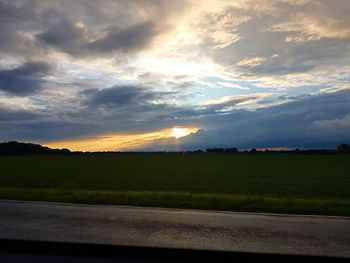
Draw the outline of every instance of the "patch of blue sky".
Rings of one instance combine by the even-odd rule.
[[[261,92],[262,90],[265,91],[272,91],[273,89],[258,87],[259,81],[255,81],[249,80],[246,81],[242,80],[230,80],[223,78],[211,76],[209,77],[204,77],[200,79],[200,83],[206,84],[210,87],[215,88],[221,88],[226,87],[231,88],[233,92],[236,92],[236,94],[249,94],[256,93],[257,91]]]
[[[189,90],[186,93],[186,100],[184,104],[196,105],[205,103],[206,102],[214,100],[218,100],[224,97],[230,96],[241,95],[247,95],[259,93],[269,93],[276,90],[270,88],[263,88],[256,87],[250,84],[249,83],[250,89],[238,89],[216,84],[213,82],[215,86],[204,83],[201,81],[195,85]]]
[[[263,88],[256,86],[260,82],[256,81],[240,81],[238,80],[234,81],[216,77],[207,77],[205,78],[200,79],[200,83],[204,83],[202,84],[205,85],[214,89],[219,89],[230,88],[227,90],[231,90],[231,94],[233,95],[248,94],[253,94],[257,92],[271,91],[275,89],[269,88]]]

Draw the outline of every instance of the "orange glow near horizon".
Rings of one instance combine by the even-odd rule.
[[[46,143],[44,145],[51,148],[65,148],[69,149],[73,151],[124,151],[141,149],[144,147],[151,147],[155,142],[168,139],[170,141],[168,142],[177,143],[171,140],[176,140],[182,137],[187,136],[198,131],[198,128],[179,127],[177,126],[172,128],[166,129],[159,131],[150,132],[137,134],[105,134],[93,137],[76,139],[74,140],[55,141]]]

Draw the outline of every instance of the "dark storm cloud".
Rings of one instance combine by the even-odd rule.
[[[10,109],[4,108],[0,106],[0,123],[4,124],[5,123],[13,123],[25,121],[36,120],[40,120],[41,115],[35,113],[27,110],[22,110]]]
[[[101,55],[115,51],[126,52],[135,52],[147,48],[159,31],[156,29],[156,25],[151,21],[140,23],[126,27],[112,26],[105,32],[105,36],[96,40],[90,40],[84,29],[76,25],[73,22],[63,19],[56,22],[45,32],[38,35],[38,39],[45,44],[59,49],[64,52],[74,56],[88,56]]]
[[[29,122],[18,122],[15,124],[9,125],[8,123],[4,123],[0,122],[0,128],[2,131],[1,141],[7,141],[14,140],[19,141],[36,142],[38,141],[43,142],[47,141],[64,139],[68,138],[93,134],[100,129],[99,127],[91,123],[90,124],[72,123],[61,121],[48,121],[44,120],[40,121],[38,120],[34,121]]]
[[[311,96],[309,91],[305,90],[306,95],[291,97],[276,94],[262,99],[258,95],[226,96],[227,100],[216,100],[224,89],[201,94],[198,80],[210,73],[198,73],[190,67],[184,76],[173,77],[160,74],[163,70],[141,64],[150,54],[161,67],[164,60],[164,71],[172,70],[172,62],[182,61],[186,70],[186,63],[197,65],[214,60],[226,69],[212,72],[221,76],[232,69],[232,73],[241,73],[257,81],[257,86],[253,83],[249,86],[252,92],[268,92],[259,88],[281,77],[301,73],[307,75],[306,80],[315,79],[315,91],[333,86],[316,79],[321,75],[332,81],[332,71],[344,71],[341,84],[347,84],[350,58],[349,1],[313,1],[305,5],[294,5],[292,0],[262,2],[258,1],[226,1],[228,7],[209,10],[202,5],[203,1],[150,1],[60,0],[0,0],[0,94],[0,135],[1,139],[56,140],[118,132],[133,133],[159,130],[175,126],[202,127],[209,129],[177,141],[179,146],[189,149],[222,146],[237,146],[241,148],[283,146],[331,146],[349,139],[350,96],[348,91]],[[25,61],[46,61],[51,64],[50,59],[57,59],[57,66],[53,73],[49,64],[40,62],[29,62],[16,68],[8,69],[7,65]],[[236,108],[247,108],[257,100],[257,105],[267,107],[249,111]],[[285,89],[302,84],[296,79],[292,84],[286,79]],[[286,100],[294,101],[267,108],[268,104],[281,103]],[[38,96],[32,96],[49,85],[54,88],[45,90]],[[204,10],[204,16],[194,14],[196,10]],[[118,64],[103,64],[105,58]],[[243,94],[235,91],[221,96]],[[165,43],[158,50],[154,43]],[[254,59],[261,59],[261,63],[254,64]],[[155,52],[143,52],[153,47]],[[285,94],[296,94],[291,89]],[[201,23],[199,17],[204,17],[205,23]],[[175,63],[174,71],[181,68]],[[212,84],[219,79],[214,76]],[[29,96],[19,99],[14,96]],[[319,71],[319,75],[308,75]],[[128,85],[115,83],[133,83]],[[19,105],[22,101],[28,104]]]
[[[153,91],[146,87],[138,86],[130,86],[114,86],[109,88],[97,90],[96,89],[92,89],[84,91],[83,93],[86,97],[86,103],[93,106],[110,106],[113,108],[130,107],[151,104],[153,100],[161,99],[172,95],[174,93],[168,92],[157,92]]]
[[[107,105],[120,107],[123,106],[128,105],[142,101],[148,100],[153,98],[153,94],[144,92],[139,88],[132,86],[117,86],[109,88],[100,90],[91,90],[87,92],[88,96],[88,103],[95,105]]]
[[[173,126],[196,127],[206,127],[207,131],[202,131],[177,141],[175,145],[173,140],[155,142],[150,150],[165,149],[189,150],[198,148],[235,146],[240,148],[265,147],[334,147],[338,144],[350,141],[350,103],[350,91],[346,90],[337,92],[306,96],[294,97],[294,101],[272,107],[257,109],[253,111],[243,110],[234,110],[230,113],[217,112],[217,108],[200,109],[150,103],[156,97],[144,91],[140,93],[137,86],[131,88],[125,86],[106,89],[95,92],[91,91],[84,94],[85,98],[84,104],[75,112],[67,111],[63,108],[61,113],[55,112],[43,114],[32,112],[12,112],[1,110],[0,115],[0,124],[2,139],[7,140],[17,139],[49,141],[77,137],[92,136],[112,132],[116,130],[120,132],[131,132],[136,130],[140,133],[168,128]]]
[[[146,87],[126,86],[115,86],[113,87],[99,90],[91,89],[80,93],[81,101],[76,100],[76,109],[72,109],[70,104],[66,109],[64,104],[60,109],[47,107],[43,113],[41,110],[29,111],[11,111],[7,110],[0,114],[0,128],[2,140],[41,140],[42,142],[76,137],[93,136],[103,133],[122,132],[135,132],[152,131],[166,128],[173,124],[166,119],[180,108],[163,103],[154,103],[154,100],[163,99],[174,94],[171,93],[159,92],[151,92]]]
[[[0,70],[0,90],[1,90],[12,95],[25,96],[33,94],[40,90],[44,81],[42,78],[46,76],[51,69],[50,65],[44,62],[29,62],[14,69]]]
[[[38,29],[38,26],[34,22],[37,18],[38,13],[36,7],[36,3],[33,1],[12,1],[0,0],[0,53],[3,56],[7,56],[11,55],[16,57],[21,55],[24,60],[29,60],[41,54],[42,50],[37,45],[27,32]]]
[[[84,33],[81,29],[76,26],[71,22],[65,19],[60,19],[54,23],[48,30],[42,33],[37,36],[39,40],[48,45],[58,48],[63,51],[67,53],[73,54],[77,54],[85,52],[84,47],[87,41],[84,37]]]
[[[36,6],[34,2],[32,4],[28,1],[19,1],[1,0],[0,3],[0,13],[1,21],[4,23],[1,23],[1,27],[10,27],[18,24],[19,23],[23,23],[29,19],[35,17],[36,13],[35,6]]]
[[[113,50],[119,51],[118,50],[126,52],[131,51],[136,51],[144,48],[148,46],[151,41],[158,33],[158,31],[154,22],[150,21],[138,24],[126,28],[114,27],[108,30],[107,34],[104,38],[97,40],[93,42],[88,45],[89,49],[93,51],[104,52],[115,51]]]
[[[116,52],[132,53],[147,49],[157,36],[170,28],[166,20],[172,13],[185,8],[185,4],[181,1],[150,1],[146,4],[141,1],[99,1],[99,4],[94,1],[48,1],[32,0],[12,1],[0,0],[0,53],[9,54],[27,59],[37,57],[51,52],[53,48],[64,52],[74,57],[102,56]]]
[[[341,143],[350,142],[350,135],[348,131],[350,130],[350,91],[339,91],[341,92],[330,93],[310,96],[291,102],[267,108],[258,109],[254,111],[240,110],[227,114],[207,114],[197,119],[192,119],[192,124],[196,123],[197,126],[214,127],[205,131],[203,130],[179,140],[176,145],[162,140],[157,144],[156,140],[152,149],[174,149],[183,150],[204,149],[208,147],[226,147],[235,146],[242,149],[246,148],[261,147],[281,147],[332,148]],[[195,112],[187,112],[188,116]]]

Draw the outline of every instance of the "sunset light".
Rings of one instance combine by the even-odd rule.
[[[178,140],[185,136],[198,132],[198,128],[178,127],[172,127],[174,128],[165,129],[158,131],[139,133],[125,134],[102,134],[97,136],[58,141],[54,141],[46,143],[44,145],[51,148],[66,148],[77,151],[122,151],[145,150],[154,145],[159,145],[164,146],[172,144],[174,139]]]
[[[350,259],[350,0],[40,0],[0,0],[0,262],[25,262],[25,258],[56,262],[62,261],[65,252],[77,259],[93,255],[92,261],[109,260],[119,262],[151,262],[179,260],[203,261],[210,258],[219,262],[243,259],[265,259],[297,257]],[[34,254],[29,250],[33,246],[38,247]]]
[[[0,10],[5,16],[1,19],[0,44],[0,135],[3,141],[19,140],[78,150],[130,150],[139,149],[172,151],[177,150],[203,149],[208,146],[232,145],[239,148],[326,148],[349,141],[350,105],[350,21],[349,16],[350,0],[329,1],[321,0],[206,0],[160,1],[127,0],[85,1],[0,0]],[[205,131],[196,135],[198,126]]]
[[[171,132],[171,136],[172,136],[178,139],[182,137],[186,136],[196,131],[198,129],[183,128],[179,127],[176,127],[172,128]]]

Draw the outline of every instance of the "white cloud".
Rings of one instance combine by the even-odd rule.
[[[278,32],[289,32],[293,33],[285,38],[286,42],[290,42],[301,43],[320,40],[324,38],[346,39],[350,38],[350,21],[340,21],[336,18],[321,16],[311,16],[308,14],[300,13],[295,15],[292,20],[275,25],[271,29],[271,31]]]
[[[236,63],[237,66],[244,67],[248,67],[253,68],[257,66],[262,64],[263,63],[268,59],[264,57],[254,57],[252,58],[246,58]]]
[[[248,87],[244,87],[241,85],[229,82],[217,82],[217,84],[222,86],[231,88],[245,90],[249,90],[249,88]]]

